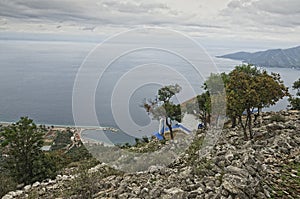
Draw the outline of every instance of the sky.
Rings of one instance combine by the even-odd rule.
[[[34,34],[73,35],[94,35],[106,37],[110,36],[114,34],[134,28],[149,27],[161,27],[180,31],[192,37],[199,38],[205,41],[217,43],[220,42],[231,44],[242,42],[250,45],[254,42],[258,44],[263,41],[266,47],[271,46],[285,47],[298,45],[300,41],[300,0],[150,0],[48,0],[0,0],[0,35]]]

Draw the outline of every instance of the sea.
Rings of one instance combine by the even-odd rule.
[[[0,121],[7,122],[14,122],[23,116],[27,116],[33,119],[37,124],[58,125],[65,125],[70,126],[75,125],[72,107],[74,88],[76,77],[87,60],[98,64],[97,67],[103,67],[100,60],[106,57],[110,56],[111,51],[108,51],[96,57],[90,56],[95,50],[99,42],[61,41],[56,41],[27,39],[2,39],[0,42]],[[99,123],[84,123],[81,125],[96,126],[108,126],[117,127],[112,111],[111,99],[116,85],[121,84],[125,87],[121,92],[126,92],[126,86],[120,80],[124,81],[130,85],[131,81],[143,82],[142,80],[151,75],[159,76],[159,71],[153,73],[157,66],[174,71],[179,71],[177,76],[169,82],[179,84],[183,76],[191,82],[196,93],[201,93],[203,89],[201,87],[205,79],[203,76],[198,79],[193,68],[190,64],[178,57],[164,51],[149,49],[142,49],[123,56],[111,63],[110,67],[104,70],[104,74],[99,81],[94,94],[94,102],[93,106]],[[124,99],[121,95],[119,101],[126,101],[131,117],[137,125],[146,125],[150,120],[149,116],[141,106],[145,100],[155,97],[157,90],[161,85],[147,80],[149,84],[137,85],[135,90],[131,94],[129,99]],[[215,56],[231,52],[227,51],[226,48],[207,47],[197,55],[193,54],[194,58],[202,61],[204,65],[214,64],[219,72],[230,72],[237,65],[241,64],[241,62],[227,59],[216,58]],[[269,72],[275,72],[280,74],[286,86],[291,87],[292,83],[300,77],[300,70],[288,68],[265,68]],[[264,110],[269,111],[275,111],[287,109],[288,103],[287,99],[283,99],[273,106]],[[133,70],[133,66],[140,66],[138,73],[131,77],[128,73]],[[161,78],[167,79],[161,71]],[[117,49],[119,45],[127,45],[123,43],[121,44],[115,44]],[[88,77],[95,74],[84,74]],[[151,69],[147,72],[146,66]],[[84,108],[85,104],[82,104],[84,113]],[[292,94],[295,91],[290,90]],[[178,78],[178,82],[174,81]]]

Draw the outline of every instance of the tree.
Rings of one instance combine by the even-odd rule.
[[[300,77],[298,80],[293,83],[293,89],[297,90],[296,96],[297,95],[298,96],[300,96]]]
[[[43,130],[35,125],[32,120],[26,117],[22,117],[19,121],[6,127],[1,130],[0,136],[2,140],[1,145],[3,147],[7,157],[5,161],[5,166],[11,176],[12,176],[20,183],[31,183],[37,180],[43,179],[47,177],[53,177],[55,173],[55,164],[51,160],[51,156],[44,154],[41,150],[43,143],[44,130]]]
[[[294,82],[292,88],[295,90],[297,90],[296,95],[297,96],[299,97],[290,97],[289,100],[292,106],[292,109],[296,110],[300,110],[300,97],[299,99],[300,95],[300,77],[298,80]]]
[[[147,112],[152,114],[153,118],[159,120],[160,118],[164,118],[165,122],[168,127],[170,131],[170,134],[172,141],[174,138],[172,126],[172,121],[182,122],[181,121],[181,111],[180,104],[177,104],[177,105],[172,102],[172,98],[178,93],[180,92],[182,88],[177,84],[174,85],[171,85],[163,87],[158,90],[158,95],[155,100],[149,100],[144,102],[143,106],[146,110]]]
[[[219,121],[223,119],[226,113],[226,96],[225,89],[224,85],[228,78],[226,74],[224,73],[218,74],[214,74],[212,73],[205,82],[203,87],[206,91],[206,95],[208,95],[208,97],[206,97],[206,109],[209,114],[208,115],[208,120],[211,125],[215,127],[220,127],[219,125],[223,123]],[[201,106],[201,103],[199,103],[199,106]]]
[[[239,122],[244,130],[244,137],[248,140],[247,131],[248,128],[251,140],[253,138],[252,125],[252,114],[255,108],[259,109],[273,105],[280,99],[288,95],[288,91],[281,80],[279,74],[272,73],[270,76],[265,70],[262,71],[251,65],[242,65],[236,67],[233,71],[229,73],[229,77],[228,81],[226,85],[227,105],[227,109],[230,116],[239,118]],[[246,120],[244,123],[242,118],[244,111],[246,115]]]
[[[205,128],[206,128],[208,123],[210,123],[211,111],[211,102],[210,95],[208,91],[207,91],[203,93],[202,94],[197,96],[197,103],[199,108],[199,112],[198,112],[200,120],[203,122]]]
[[[203,86],[204,92],[196,97],[190,100],[186,103],[186,108],[188,113],[190,114],[194,114],[203,122],[205,127],[207,128],[208,124],[211,124],[213,117],[213,121],[218,122],[218,119],[220,115],[224,115],[225,117],[226,103],[224,99],[225,99],[225,95],[224,82],[226,81],[227,77],[228,76],[224,73],[220,73],[222,74],[211,74],[205,82]],[[218,125],[216,123],[214,126]]]

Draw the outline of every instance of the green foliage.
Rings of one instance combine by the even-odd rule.
[[[273,105],[280,99],[288,95],[288,89],[284,85],[280,78],[280,74],[275,74],[273,73],[270,75],[265,71],[258,70],[257,68],[250,65],[243,65],[241,66],[237,66],[234,70],[229,73],[229,79],[226,85],[227,105],[227,113],[230,117],[234,118],[238,117],[239,121],[242,126],[244,130],[244,135],[247,140],[247,136],[246,130],[248,129],[250,134],[250,138],[253,138],[252,129],[252,111],[256,108],[260,109],[267,106]],[[246,111],[246,120],[244,124],[242,117],[244,111]]]
[[[177,84],[173,85],[171,85],[163,87],[158,90],[158,95],[156,99],[154,100],[149,100],[147,103],[146,100],[143,104],[144,109],[145,108],[147,112],[152,114],[153,118],[158,120],[163,117],[165,118],[166,124],[170,130],[171,139],[173,139],[173,134],[171,121],[174,120],[180,122],[181,122],[181,109],[180,104],[177,104],[177,105],[172,102],[172,98],[178,93],[181,91],[181,87]]]
[[[165,102],[163,106],[166,112],[166,117],[170,119],[170,120],[174,120],[178,122],[181,122],[181,111],[180,104],[178,104],[176,105],[171,102]]]
[[[213,172],[211,170],[213,167],[213,163],[212,161],[205,158],[202,158],[197,165],[192,168],[192,173],[195,175],[201,176],[205,176],[212,175]]]
[[[270,119],[271,122],[285,122],[285,120],[284,116],[283,116],[279,114],[275,114],[277,115],[272,115]]]
[[[224,83],[229,81],[228,80],[228,75],[224,73],[220,73],[222,74],[211,74],[208,78],[204,83],[203,87],[205,90],[205,92],[199,95],[197,95],[196,99],[191,100],[186,103],[186,111],[190,114],[195,114],[203,123],[206,128],[207,124],[211,123],[212,114],[216,119],[219,115],[223,115],[225,116],[226,105],[225,94],[225,90]]]
[[[57,156],[53,155],[54,154],[47,152],[49,153],[42,153],[40,154],[38,159],[33,162],[33,173],[34,175],[32,179],[29,180],[32,182],[39,181],[44,179],[51,178],[55,178],[56,175],[59,168],[59,166],[57,163]]]
[[[297,90],[297,91],[296,95],[299,96],[300,96],[300,77],[298,80],[293,83],[293,87],[292,88],[296,90]]]
[[[71,191],[73,192],[72,195],[77,195],[77,197],[86,198],[93,198],[93,196],[98,190],[99,189],[97,183],[99,176],[100,178],[100,174],[99,172],[93,173],[89,173],[88,170],[90,168],[82,165],[79,168],[80,173],[79,174],[75,179],[73,182]]]
[[[58,195],[59,197],[66,196],[63,198],[95,198],[94,195],[98,193],[101,189],[101,186],[100,181],[104,178],[110,176],[116,176],[123,175],[123,173],[119,171],[112,168],[105,166],[98,169],[100,170],[92,172],[88,170],[92,167],[95,166],[94,162],[89,161],[84,164],[79,165],[78,172],[75,174],[77,175],[75,179],[69,182],[68,187],[70,187],[69,189],[63,190],[63,192]],[[69,196],[74,196],[72,197]]]
[[[147,136],[143,136],[142,139],[145,143],[149,143],[149,138]]]
[[[171,98],[175,95],[181,91],[181,87],[177,84],[173,85],[166,86],[158,90],[158,97],[159,101],[166,102],[164,103],[169,102],[170,102]]]
[[[142,140],[138,139],[140,138],[135,138],[135,146],[138,146],[142,144]]]
[[[57,150],[65,148],[66,146],[72,143],[71,138],[72,134],[73,136],[72,132],[68,131],[58,131],[56,132],[56,136],[54,142],[55,143],[51,146],[51,150]]]
[[[201,148],[203,144],[203,137],[201,136],[202,137],[196,136],[200,133],[204,133],[203,130],[199,130],[198,129],[197,134],[194,138],[192,142],[189,146],[189,147],[186,152],[186,154],[189,154],[187,161],[188,164],[192,166],[193,165],[194,165],[197,160],[198,160],[200,156],[199,155],[199,151]]]
[[[203,88],[209,92],[211,96],[212,95],[219,94],[224,92],[224,86],[228,81],[228,75],[224,73],[218,74],[213,74],[213,72],[205,82]]]
[[[60,150],[50,151],[45,154],[49,156],[51,163],[52,161],[55,163],[52,167],[52,168],[56,168],[57,171],[61,171],[62,169],[68,167],[73,165],[71,164],[77,164],[78,162],[87,161],[92,161],[92,156],[82,143],[78,146],[72,147],[70,150],[66,151]]]
[[[279,74],[277,73],[271,73],[271,75],[267,74],[267,72],[266,71],[262,71],[260,75],[257,76],[256,81],[257,81],[255,86],[260,97],[259,100],[259,105],[256,107],[259,108],[268,107],[275,104],[278,101],[284,97],[289,95],[288,90],[288,89],[283,83]]]
[[[92,156],[83,144],[79,144],[81,145],[78,147],[74,147],[67,152],[66,154],[66,158],[70,159],[69,160],[69,162],[73,162],[78,161],[90,159],[92,158]]]
[[[204,123],[205,127],[207,122],[211,125],[215,127],[219,125],[218,118],[219,118],[226,115],[226,100],[225,85],[228,81],[228,77],[229,76],[224,73],[220,73],[222,74],[211,74],[205,82],[204,85],[204,89],[207,91],[198,97],[198,99],[199,107],[200,111],[204,112],[205,114],[201,120],[205,122]]]
[[[12,191],[16,189],[17,183],[18,182],[15,182],[13,178],[7,175],[3,172],[1,170],[0,175],[0,198],[4,196],[4,195],[10,191]]]
[[[293,110],[300,110],[300,98],[294,97],[295,98],[291,97],[293,98],[289,98],[289,100]]]
[[[26,117],[22,117],[18,122],[3,128],[1,132],[2,144],[3,149],[8,157],[4,159],[4,163],[3,167],[8,171],[8,175],[13,177],[18,183],[23,183],[28,184],[38,180],[42,180],[46,178],[55,176],[56,171],[56,167],[50,156],[48,154],[44,154],[41,150],[43,143],[44,130],[38,127],[34,124],[32,120]]]
[[[211,101],[210,94],[208,91],[203,93],[202,94],[197,96],[197,101],[199,109],[197,110],[199,110],[198,115],[199,113],[199,117],[204,124],[205,127],[207,127],[207,125],[210,121],[211,109]]]
[[[292,107],[292,109],[296,110],[300,110],[300,97],[299,99],[300,95],[300,77],[298,80],[293,83],[293,87],[291,87],[295,90],[297,90],[296,96],[299,96],[297,97],[290,97],[289,100]]]
[[[34,124],[32,120],[26,117],[23,117],[16,123],[3,128],[1,132],[1,136],[3,140],[2,147],[5,147],[7,158],[5,158],[5,162],[4,166],[8,171],[10,176],[14,177],[19,183],[23,182],[28,184],[36,180],[42,179],[44,176],[44,174],[41,175],[41,171],[45,165],[44,164],[45,162],[41,163],[44,157],[41,148],[43,145],[43,139],[44,133],[43,129],[39,128]]]

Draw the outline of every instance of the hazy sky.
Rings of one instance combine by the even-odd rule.
[[[207,38],[253,40],[267,40],[277,42],[300,43],[300,0],[150,0],[50,0],[0,0],[0,33],[26,32],[31,33],[80,34],[111,35],[127,29],[138,27],[162,27],[169,28],[184,32],[191,36]]]

